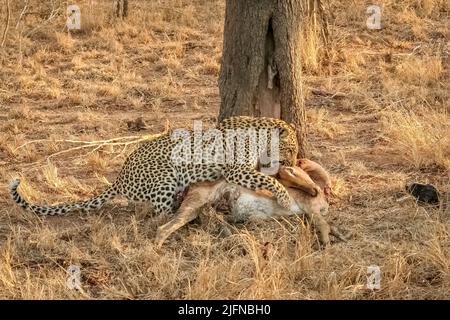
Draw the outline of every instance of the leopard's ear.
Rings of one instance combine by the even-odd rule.
[[[295,123],[292,122],[288,124],[290,125],[293,129],[296,129]]]
[[[280,128],[279,131],[279,133],[280,137],[284,138],[288,137],[291,133],[290,130],[285,127],[284,128]]]

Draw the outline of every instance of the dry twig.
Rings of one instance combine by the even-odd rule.
[[[23,8],[20,14],[16,24],[16,30],[18,29],[20,24],[21,20],[26,13],[26,12],[28,8],[28,4],[29,0],[26,0]]]
[[[89,148],[94,148],[84,156],[87,156],[102,148],[106,146],[124,146],[124,149],[120,152],[118,156],[122,155],[128,146],[134,144],[139,143],[145,141],[150,141],[155,139],[168,132],[164,130],[164,132],[156,134],[145,135],[139,136],[132,136],[120,137],[106,140],[90,141],[68,140],[67,139],[61,140],[42,139],[30,141],[21,145],[14,150],[15,151],[26,146],[34,143],[45,142],[50,142],[71,143],[82,144],[82,145],[59,151],[49,155],[46,159],[47,161],[57,156],[75,151],[84,149]],[[124,140],[131,140],[129,141],[122,141]]]
[[[9,24],[11,16],[11,12],[9,0],[6,0],[6,11],[7,9],[6,18],[5,27],[2,38],[2,43],[1,41],[0,47],[3,47],[5,43],[7,34],[9,29]]]

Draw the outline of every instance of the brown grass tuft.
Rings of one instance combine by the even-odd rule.
[[[441,59],[438,55],[437,57],[429,57],[425,58],[413,57],[407,59],[397,66],[395,70],[398,77],[402,80],[412,84],[421,85],[432,85],[439,81],[443,71],[443,68]]]
[[[386,139],[393,152],[397,155],[398,160],[405,164],[413,166],[416,169],[424,168],[430,166],[438,166],[444,169],[450,169],[450,118],[448,112],[436,110],[429,108],[424,108],[421,113],[403,109],[392,111],[387,111],[383,113],[381,124]]]

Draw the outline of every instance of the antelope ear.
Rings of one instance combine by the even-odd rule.
[[[291,167],[284,167],[285,172],[289,175],[293,177],[295,176],[295,173],[293,168]]]
[[[222,194],[222,198],[227,202],[229,202],[231,195],[230,196],[230,191],[228,190]]]

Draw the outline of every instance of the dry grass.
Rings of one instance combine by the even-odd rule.
[[[395,70],[398,77],[406,82],[422,86],[431,85],[435,84],[440,78],[442,74],[443,70],[441,58],[438,56],[434,57],[414,57],[407,59],[398,65],[396,66]]]
[[[110,145],[95,150],[88,148],[58,154],[47,161],[50,155],[81,145],[66,140],[97,141],[137,134],[128,131],[127,122],[142,116],[147,124],[147,134],[165,130],[166,119],[174,127],[188,126],[197,118],[212,126],[219,107],[217,79],[221,55],[224,1],[132,1],[128,20],[119,23],[111,18],[109,1],[77,1],[82,11],[82,30],[68,35],[64,28],[65,19],[60,12],[52,17],[51,2],[31,0],[29,13],[17,24],[23,1],[14,1],[11,24],[4,47],[0,49],[0,282],[0,298],[28,299],[61,298],[173,299],[250,298],[296,299],[442,299],[450,297],[450,213],[448,207],[434,208],[420,206],[411,199],[405,199],[404,184],[407,180],[432,183],[443,192],[450,192],[449,160],[450,60],[449,54],[448,1],[436,0],[379,1],[382,11],[382,31],[368,31],[365,27],[367,2],[360,0],[351,3],[331,0],[329,61],[325,61],[317,28],[305,28],[303,54],[305,87],[316,89],[307,94],[310,155],[330,170],[335,192],[327,219],[354,234],[350,241],[319,250],[310,230],[298,219],[240,225],[231,237],[221,238],[212,227],[196,222],[175,233],[160,251],[153,244],[156,228],[168,220],[136,212],[120,198],[97,213],[50,218],[41,218],[21,211],[11,200],[6,187],[11,177],[22,177],[21,192],[31,201],[50,203],[86,199],[106,187],[115,177],[132,146]],[[66,289],[67,267],[73,263],[81,266],[83,292]],[[379,265],[382,272],[381,289],[373,291],[366,289],[366,270],[369,265]],[[0,5],[0,20],[5,16]]]
[[[405,165],[409,164],[415,169],[422,169],[435,166],[440,167],[445,170],[450,170],[450,124],[448,112],[444,112],[424,107],[420,114],[413,111],[401,110],[392,111],[383,113],[382,122],[383,129],[392,152],[397,154],[399,162]]]

